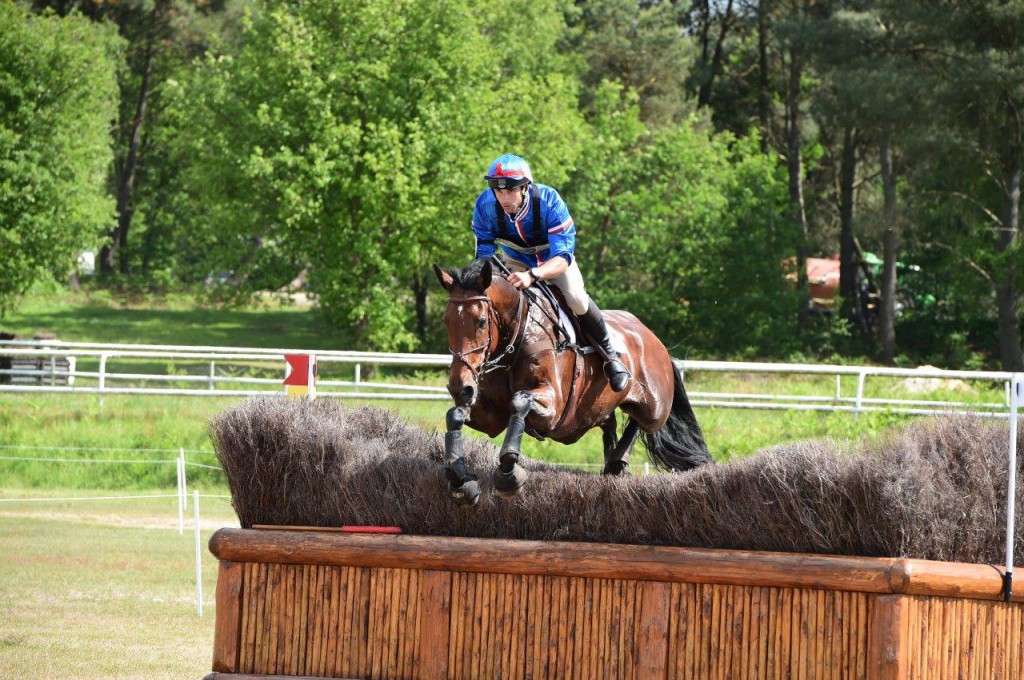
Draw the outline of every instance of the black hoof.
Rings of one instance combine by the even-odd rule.
[[[493,476],[495,491],[498,495],[507,498],[511,498],[517,495],[522,489],[528,477],[528,473],[519,465],[515,464],[511,472],[507,473],[503,472],[500,467],[495,469]]]
[[[480,488],[477,480],[466,480],[460,487],[449,487],[449,495],[457,504],[465,506],[473,506],[478,503],[480,495]]]
[[[623,477],[631,476],[628,470],[628,462],[619,460],[606,462],[603,472],[604,475]]]

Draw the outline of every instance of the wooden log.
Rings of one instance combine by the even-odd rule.
[[[868,652],[868,672],[870,677],[880,680],[901,680],[908,675],[908,653],[907,642],[910,604],[907,596],[895,595],[880,595],[872,598],[870,610]]]
[[[241,657],[239,667],[242,672],[253,672],[255,664],[255,658],[256,650],[255,645],[258,623],[256,618],[257,594],[255,585],[257,581],[258,570],[265,565],[251,564],[245,564],[245,575],[242,597],[245,601],[243,608],[243,642],[241,646]]]
[[[210,550],[222,560],[300,564],[343,564],[353,566],[605,578],[669,582],[697,582],[726,585],[754,585],[914,595],[932,595],[997,600],[1002,597],[1002,567],[887,558],[869,558],[647,546],[392,535],[370,535],[306,531],[301,532],[236,529],[221,529],[210,538]],[[1024,589],[1015,590],[1013,601],[1024,602]]]
[[[329,677],[338,675],[338,645],[340,641],[340,631],[338,623],[342,615],[342,608],[340,602],[343,592],[341,584],[343,568],[333,566],[328,569],[329,577],[328,581],[329,589],[325,594],[328,599],[327,610],[327,626],[326,633],[327,637],[325,674]]]
[[[216,612],[212,669],[217,672],[237,672],[239,668],[240,647],[242,639],[242,623],[241,619],[243,596],[243,565],[237,562],[224,561],[220,562],[215,598]]]
[[[670,584],[648,582],[641,585],[639,595],[638,638],[635,667],[639,678],[663,678],[667,676],[668,648],[667,644],[669,608],[671,592]]]

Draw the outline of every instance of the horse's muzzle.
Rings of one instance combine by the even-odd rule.
[[[477,397],[477,387],[475,383],[456,385],[449,383],[447,387],[449,392],[452,396],[457,406],[465,406],[470,407],[475,404]]]

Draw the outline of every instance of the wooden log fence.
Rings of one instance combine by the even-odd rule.
[[[625,545],[223,528],[210,539],[211,551],[219,558],[213,667],[206,680],[310,677],[396,679],[485,678],[665,678],[746,678],[1013,679],[1024,677],[1024,595],[1015,592],[1012,603],[1003,603],[1001,567],[887,558],[868,558]]]

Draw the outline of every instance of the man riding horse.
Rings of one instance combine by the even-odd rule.
[[[669,470],[685,471],[712,461],[679,374],[666,347],[636,316],[624,311],[608,311],[607,319],[587,295],[574,256],[575,229],[567,207],[553,188],[533,183],[529,167],[521,157],[506,154],[493,162],[485,176],[490,186],[477,200],[472,225],[477,238],[476,260],[466,267],[445,269],[432,266],[439,282],[449,295],[443,316],[452,357],[447,388],[456,403],[446,414],[445,471],[452,500],[472,507],[481,496],[481,486],[464,455],[461,429],[465,424],[492,437],[505,432],[493,478],[494,492],[511,497],[521,490],[529,474],[519,463],[523,434],[572,445],[594,427],[602,430],[606,475],[626,476],[632,445],[640,437],[653,464]],[[599,346],[605,360],[575,343],[564,341],[554,301],[528,290],[538,280],[549,281],[561,290],[570,308],[579,315],[582,328]],[[510,269],[491,258],[499,244],[509,257]],[[626,353],[620,356],[609,339],[609,325]],[[616,410],[626,413],[627,421],[619,437]]]
[[[560,290],[572,312],[578,316],[583,331],[595,342],[606,359],[604,370],[613,391],[620,392],[626,388],[632,376],[612,344],[602,312],[586,292],[582,275],[574,256],[576,229],[565,202],[554,188],[533,181],[531,170],[526,160],[514,154],[504,154],[491,163],[484,177],[489,187],[478,196],[473,214],[472,226],[476,239],[476,258],[491,258],[499,244],[506,255],[511,272],[506,278],[518,289],[524,289],[540,281],[546,281]]]

